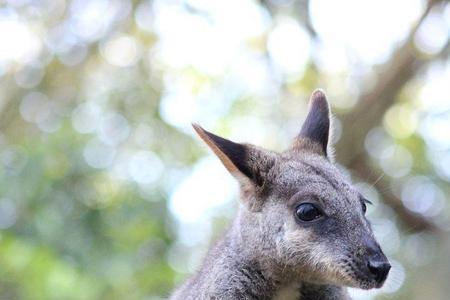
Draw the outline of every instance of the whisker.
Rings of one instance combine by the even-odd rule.
[[[375,187],[375,186],[385,175],[385,173],[381,173],[379,177],[371,184],[371,187]]]

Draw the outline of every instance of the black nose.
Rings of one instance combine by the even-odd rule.
[[[383,258],[379,257],[373,257],[368,260],[368,265],[367,265],[370,272],[378,283],[382,284],[387,277],[387,276],[391,267],[391,266],[387,260]]]

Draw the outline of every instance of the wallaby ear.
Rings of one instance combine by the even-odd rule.
[[[305,150],[315,152],[326,156],[328,155],[327,151],[330,131],[330,112],[329,105],[324,92],[318,88],[312,94],[310,99],[309,110],[307,117],[301,129],[301,130],[294,143],[293,148],[299,150]]]
[[[213,151],[222,162],[228,171],[243,184],[251,183],[253,185],[258,186],[262,186],[266,180],[268,172],[275,162],[275,154],[262,150],[251,145],[238,143],[225,139],[207,131],[197,124],[192,124],[193,127],[198,134],[203,140]]]

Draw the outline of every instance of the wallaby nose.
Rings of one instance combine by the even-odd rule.
[[[384,282],[391,268],[390,264],[384,256],[384,254],[381,258],[379,255],[369,258],[368,263],[367,265],[370,272],[378,283],[380,284]]]
[[[373,279],[377,282],[380,287],[384,282],[391,268],[391,266],[386,257],[382,251],[378,243],[373,239],[366,239],[367,259],[367,267],[370,274]]]

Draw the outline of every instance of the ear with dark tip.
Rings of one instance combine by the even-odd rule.
[[[311,95],[308,115],[294,144],[294,148],[296,148],[313,151],[327,156],[327,150],[329,138],[330,126],[330,112],[329,105],[324,92],[317,88]]]
[[[229,172],[242,183],[251,183],[257,186],[264,185],[266,174],[274,164],[275,158],[273,154],[267,151],[262,150],[250,145],[237,143],[223,138],[207,131],[197,124],[191,124],[197,133],[212,150],[221,161]]]

